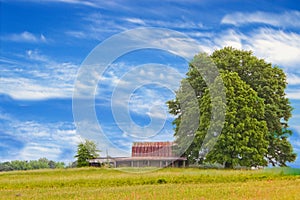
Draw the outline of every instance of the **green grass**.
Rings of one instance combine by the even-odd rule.
[[[182,169],[170,168],[148,172],[149,173],[126,173],[122,171],[111,169],[89,168],[81,169],[44,170],[32,171],[25,171],[0,173],[0,199],[299,199],[300,193],[300,170],[293,169],[245,170],[214,170],[192,169]],[[129,169],[135,172],[140,172],[136,169]]]

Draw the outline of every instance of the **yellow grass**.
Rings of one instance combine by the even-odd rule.
[[[166,169],[154,171],[147,173],[127,173],[110,169],[85,168],[82,169],[46,170],[34,171],[10,172],[0,173],[0,199],[115,199],[201,199],[299,199],[300,195],[300,175],[285,175],[278,171],[270,172],[262,171],[214,170],[192,169]]]

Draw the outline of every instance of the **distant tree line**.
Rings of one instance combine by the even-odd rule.
[[[51,169],[60,168],[64,168],[65,166],[66,165],[62,162],[56,162],[52,160],[48,160],[47,158],[41,158],[37,160],[24,161],[18,160],[16,160],[8,162],[0,162],[0,171],[5,171],[24,170],[45,169]]]
[[[68,168],[73,168],[90,166],[89,165],[89,159],[93,159],[98,157],[100,155],[97,153],[101,151],[97,149],[97,146],[95,142],[90,140],[86,140],[78,144],[77,150],[77,154],[74,156],[76,159],[75,161],[70,163],[66,166],[64,162],[56,162],[52,160],[48,160],[47,158],[41,158],[37,160],[29,160],[31,161],[23,160],[17,160],[5,162],[0,162],[0,172],[3,171],[27,170],[44,169]]]

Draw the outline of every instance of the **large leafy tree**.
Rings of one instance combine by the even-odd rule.
[[[282,69],[277,66],[274,66],[270,63],[265,62],[263,59],[259,59],[253,55],[251,51],[243,51],[228,47],[214,52],[211,57],[219,69],[225,69],[230,71],[237,72],[240,77],[255,90],[260,98],[264,99],[265,109],[265,116],[264,118],[267,124],[269,136],[268,134],[269,146],[268,151],[265,155],[269,162],[273,165],[286,166],[286,162],[291,162],[295,160],[296,156],[291,145],[287,139],[292,133],[288,128],[288,121],[291,116],[292,107],[285,93],[285,89],[287,85],[286,76]]]
[[[223,80],[226,91],[226,113],[224,126],[216,144],[207,155],[206,159],[210,161],[224,164],[226,168],[232,168],[237,165],[246,166],[251,166],[266,165],[267,163],[264,157],[268,147],[267,133],[268,133],[266,122],[264,120],[264,106],[263,99],[259,98],[256,92],[251,87],[241,80],[237,73],[230,72],[221,72],[221,77]],[[200,107],[201,107],[201,121],[197,135],[203,138],[206,135],[207,119],[211,109],[210,104],[211,100],[208,89],[206,90],[203,96]]]
[[[296,156],[291,145],[287,139],[292,133],[288,128],[288,120],[291,116],[292,109],[284,91],[287,84],[285,74],[281,69],[254,56],[251,51],[238,50],[227,46],[226,48],[216,51],[209,57],[218,68],[221,74],[222,79],[226,88],[227,104],[226,116],[224,128],[215,147],[210,154],[205,156],[206,159],[224,164],[228,167],[238,164],[249,166],[250,165],[266,165],[264,159],[269,163],[273,165],[285,166],[287,162],[291,162],[295,160]],[[209,96],[209,92],[205,78],[200,75],[199,70],[203,65],[203,53],[195,56],[191,62],[187,77],[183,82],[186,81],[193,87],[198,98],[201,111],[199,127],[192,144],[186,152],[186,155],[191,162],[199,160],[202,144],[204,135],[209,125],[211,104]],[[183,136],[177,133],[181,124],[181,118],[180,105],[177,97],[183,92],[178,91],[175,100],[168,102],[170,112],[178,116],[173,123],[176,125],[175,134],[179,147]],[[240,152],[244,152],[243,156]],[[208,70],[206,66],[204,69]]]
[[[81,167],[88,166],[89,164],[88,160],[91,159],[93,159],[99,156],[98,152],[100,152],[97,148],[96,144],[92,141],[88,140],[84,140],[86,141],[79,143],[77,149],[77,153],[75,156],[76,159],[77,157],[77,167]]]

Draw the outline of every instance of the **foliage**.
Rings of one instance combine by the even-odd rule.
[[[10,162],[6,162],[0,163],[0,171],[4,171],[23,170],[44,169],[52,168],[50,169],[59,168],[64,168],[64,163],[62,162],[57,162],[43,158],[38,159],[40,160],[23,161],[19,160],[15,160]]]
[[[77,157],[77,167],[80,167],[89,166],[89,164],[88,160],[91,159],[97,158],[99,156],[98,152],[100,152],[97,148],[96,144],[92,141],[88,140],[85,140],[85,141],[78,144],[77,153],[75,156],[76,159]]]
[[[191,107],[190,110],[200,109],[200,120],[198,129],[195,133],[194,138],[192,143],[185,153],[191,163],[207,161],[208,162],[216,162],[224,165],[229,168],[239,165],[248,166],[267,165],[267,162],[273,165],[286,166],[286,162],[291,162],[295,160],[296,156],[291,145],[287,139],[292,133],[288,128],[288,120],[291,116],[292,109],[284,91],[286,87],[286,78],[284,73],[281,69],[253,56],[251,51],[237,50],[230,47],[215,51],[210,57],[204,54],[197,54],[190,64],[189,70],[187,74],[187,78],[183,79],[180,88],[176,93],[176,99],[167,102],[171,113],[177,116],[174,121],[176,142],[180,148],[188,138],[188,133],[179,132],[183,122],[182,117],[186,114],[182,108],[180,97],[186,95],[187,91],[183,91],[184,87],[187,83],[192,86],[198,99],[198,105]],[[225,105],[225,101],[221,99],[214,99],[210,94],[213,90],[207,86],[208,81],[212,87],[219,84],[213,84],[221,78],[226,89],[226,111],[224,127],[213,150],[210,146],[202,146],[204,138],[210,125],[220,125],[212,119],[212,107]],[[209,61],[216,65],[220,72],[219,77],[214,77],[209,69]],[[212,141],[216,137],[210,136]]]
[[[248,85],[240,79],[236,73],[229,72],[221,73],[221,74],[226,90],[226,96],[227,100],[226,107],[226,120],[221,134],[218,139],[218,141],[212,150],[206,155],[206,160],[223,164],[224,162],[225,168],[232,168],[237,165],[246,166],[264,166],[268,164],[264,159],[264,155],[267,151],[268,144],[267,137],[267,129],[266,122],[263,120],[264,108],[263,100],[257,96],[257,93]],[[202,114],[200,120],[202,122],[206,120],[209,107],[210,101],[208,89],[204,94],[200,105]],[[204,123],[200,123],[198,136],[203,137],[206,133],[206,128],[208,125]]]
[[[288,128],[288,121],[291,116],[292,107],[285,93],[285,89],[287,84],[285,72],[277,66],[272,66],[272,64],[253,56],[251,51],[242,51],[228,47],[214,52],[211,57],[220,70],[226,70],[238,73],[242,80],[246,82],[253,89],[257,92],[258,96],[264,100],[265,108],[264,120],[266,121],[268,129],[268,138],[269,144],[268,151],[265,155],[269,163],[273,165],[286,166],[286,162],[291,162],[295,160],[296,156],[291,145],[287,139],[292,133]]]

